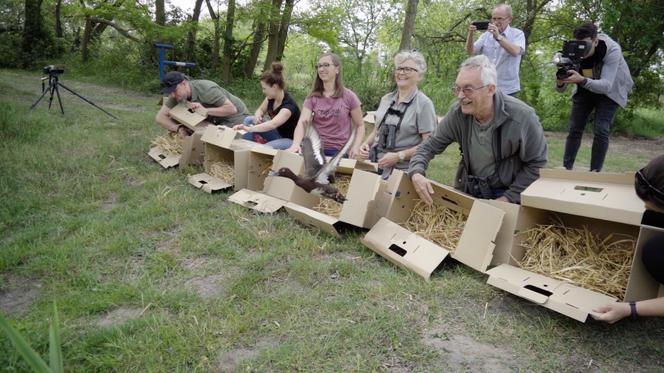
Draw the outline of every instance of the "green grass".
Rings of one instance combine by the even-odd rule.
[[[0,301],[12,296],[26,301],[24,306],[11,306],[10,322],[44,358],[48,353],[48,325],[53,299],[57,301],[61,327],[64,365],[67,371],[213,372],[222,370],[277,371],[479,371],[487,350],[503,357],[491,366],[523,371],[583,370],[589,365],[602,371],[657,371],[664,361],[664,320],[625,321],[613,326],[592,322],[582,324],[487,286],[485,276],[457,263],[445,262],[429,283],[379,257],[359,242],[362,232],[352,232],[340,240],[296,223],[285,214],[259,215],[226,201],[228,193],[208,196],[187,184],[185,175],[199,171],[195,168],[164,171],[146,155],[150,141],[163,131],[152,122],[159,98],[62,78],[64,83],[121,118],[118,122],[67,93],[63,93],[65,116],[41,103],[33,112],[27,110],[39,91],[37,74],[0,70],[0,246]],[[446,154],[435,159],[431,177],[450,183],[459,157],[453,145]],[[22,372],[28,368],[6,338],[0,339],[0,364],[6,372]],[[606,160],[608,170],[627,171],[642,166],[649,155],[615,153]],[[461,363],[449,357],[459,336],[470,338],[474,344],[463,354],[467,360]],[[559,165],[562,140],[550,139],[551,164]]]

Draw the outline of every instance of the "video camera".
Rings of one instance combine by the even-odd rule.
[[[53,75],[58,75],[64,73],[64,69],[65,69],[64,65],[50,65],[43,67],[43,72],[44,74]]]
[[[563,80],[570,76],[567,70],[574,70],[578,71],[580,69],[581,61],[588,54],[592,47],[591,42],[584,40],[571,40],[563,42],[562,50],[556,53],[553,58],[553,62],[558,66],[558,70],[556,72],[556,78],[559,80]]]

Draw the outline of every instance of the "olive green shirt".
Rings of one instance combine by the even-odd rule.
[[[466,155],[469,157],[470,165],[470,174],[474,176],[483,177],[487,177],[493,174],[495,170],[495,162],[493,146],[493,134],[495,127],[493,120],[486,124],[480,124],[475,118],[471,125],[469,148]]]
[[[249,114],[246,106],[240,99],[221,87],[213,81],[205,80],[188,80],[191,90],[191,96],[188,101],[201,103],[205,107],[221,107],[228,99],[236,108],[238,113],[225,117],[209,117],[210,121],[216,124],[230,125],[242,123],[245,117]],[[167,101],[165,105],[170,108],[172,108],[177,105],[177,101],[171,97]]]

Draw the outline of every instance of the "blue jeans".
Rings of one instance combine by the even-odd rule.
[[[324,151],[323,150],[325,156],[334,157],[340,151],[337,149],[325,148]],[[344,154],[342,158],[348,158],[348,154]]]
[[[243,139],[251,141],[256,141],[255,135],[259,135],[268,142],[265,144],[275,149],[284,150],[288,149],[292,143],[292,139],[282,137],[276,129],[273,129],[265,132],[256,133],[254,132],[249,132],[243,135]],[[253,116],[249,116],[245,118],[244,123],[246,125],[251,125],[255,124],[255,120]]]
[[[599,172],[602,168],[608,149],[610,129],[616,112],[619,105],[605,95],[588,92],[575,93],[572,99],[573,103],[569,123],[569,132],[566,140],[563,160],[563,164],[566,169],[572,169],[580,146],[583,133],[588,118],[592,111],[595,110],[595,117],[593,129],[594,135],[591,154],[590,170]]]

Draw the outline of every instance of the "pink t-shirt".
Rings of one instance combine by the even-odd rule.
[[[303,105],[314,113],[314,118],[313,123],[316,127],[319,133],[325,149],[329,149],[340,150],[349,138],[352,126],[351,111],[356,108],[360,107],[361,103],[355,93],[344,87],[343,96],[335,98],[331,97],[313,96],[306,98]]]

